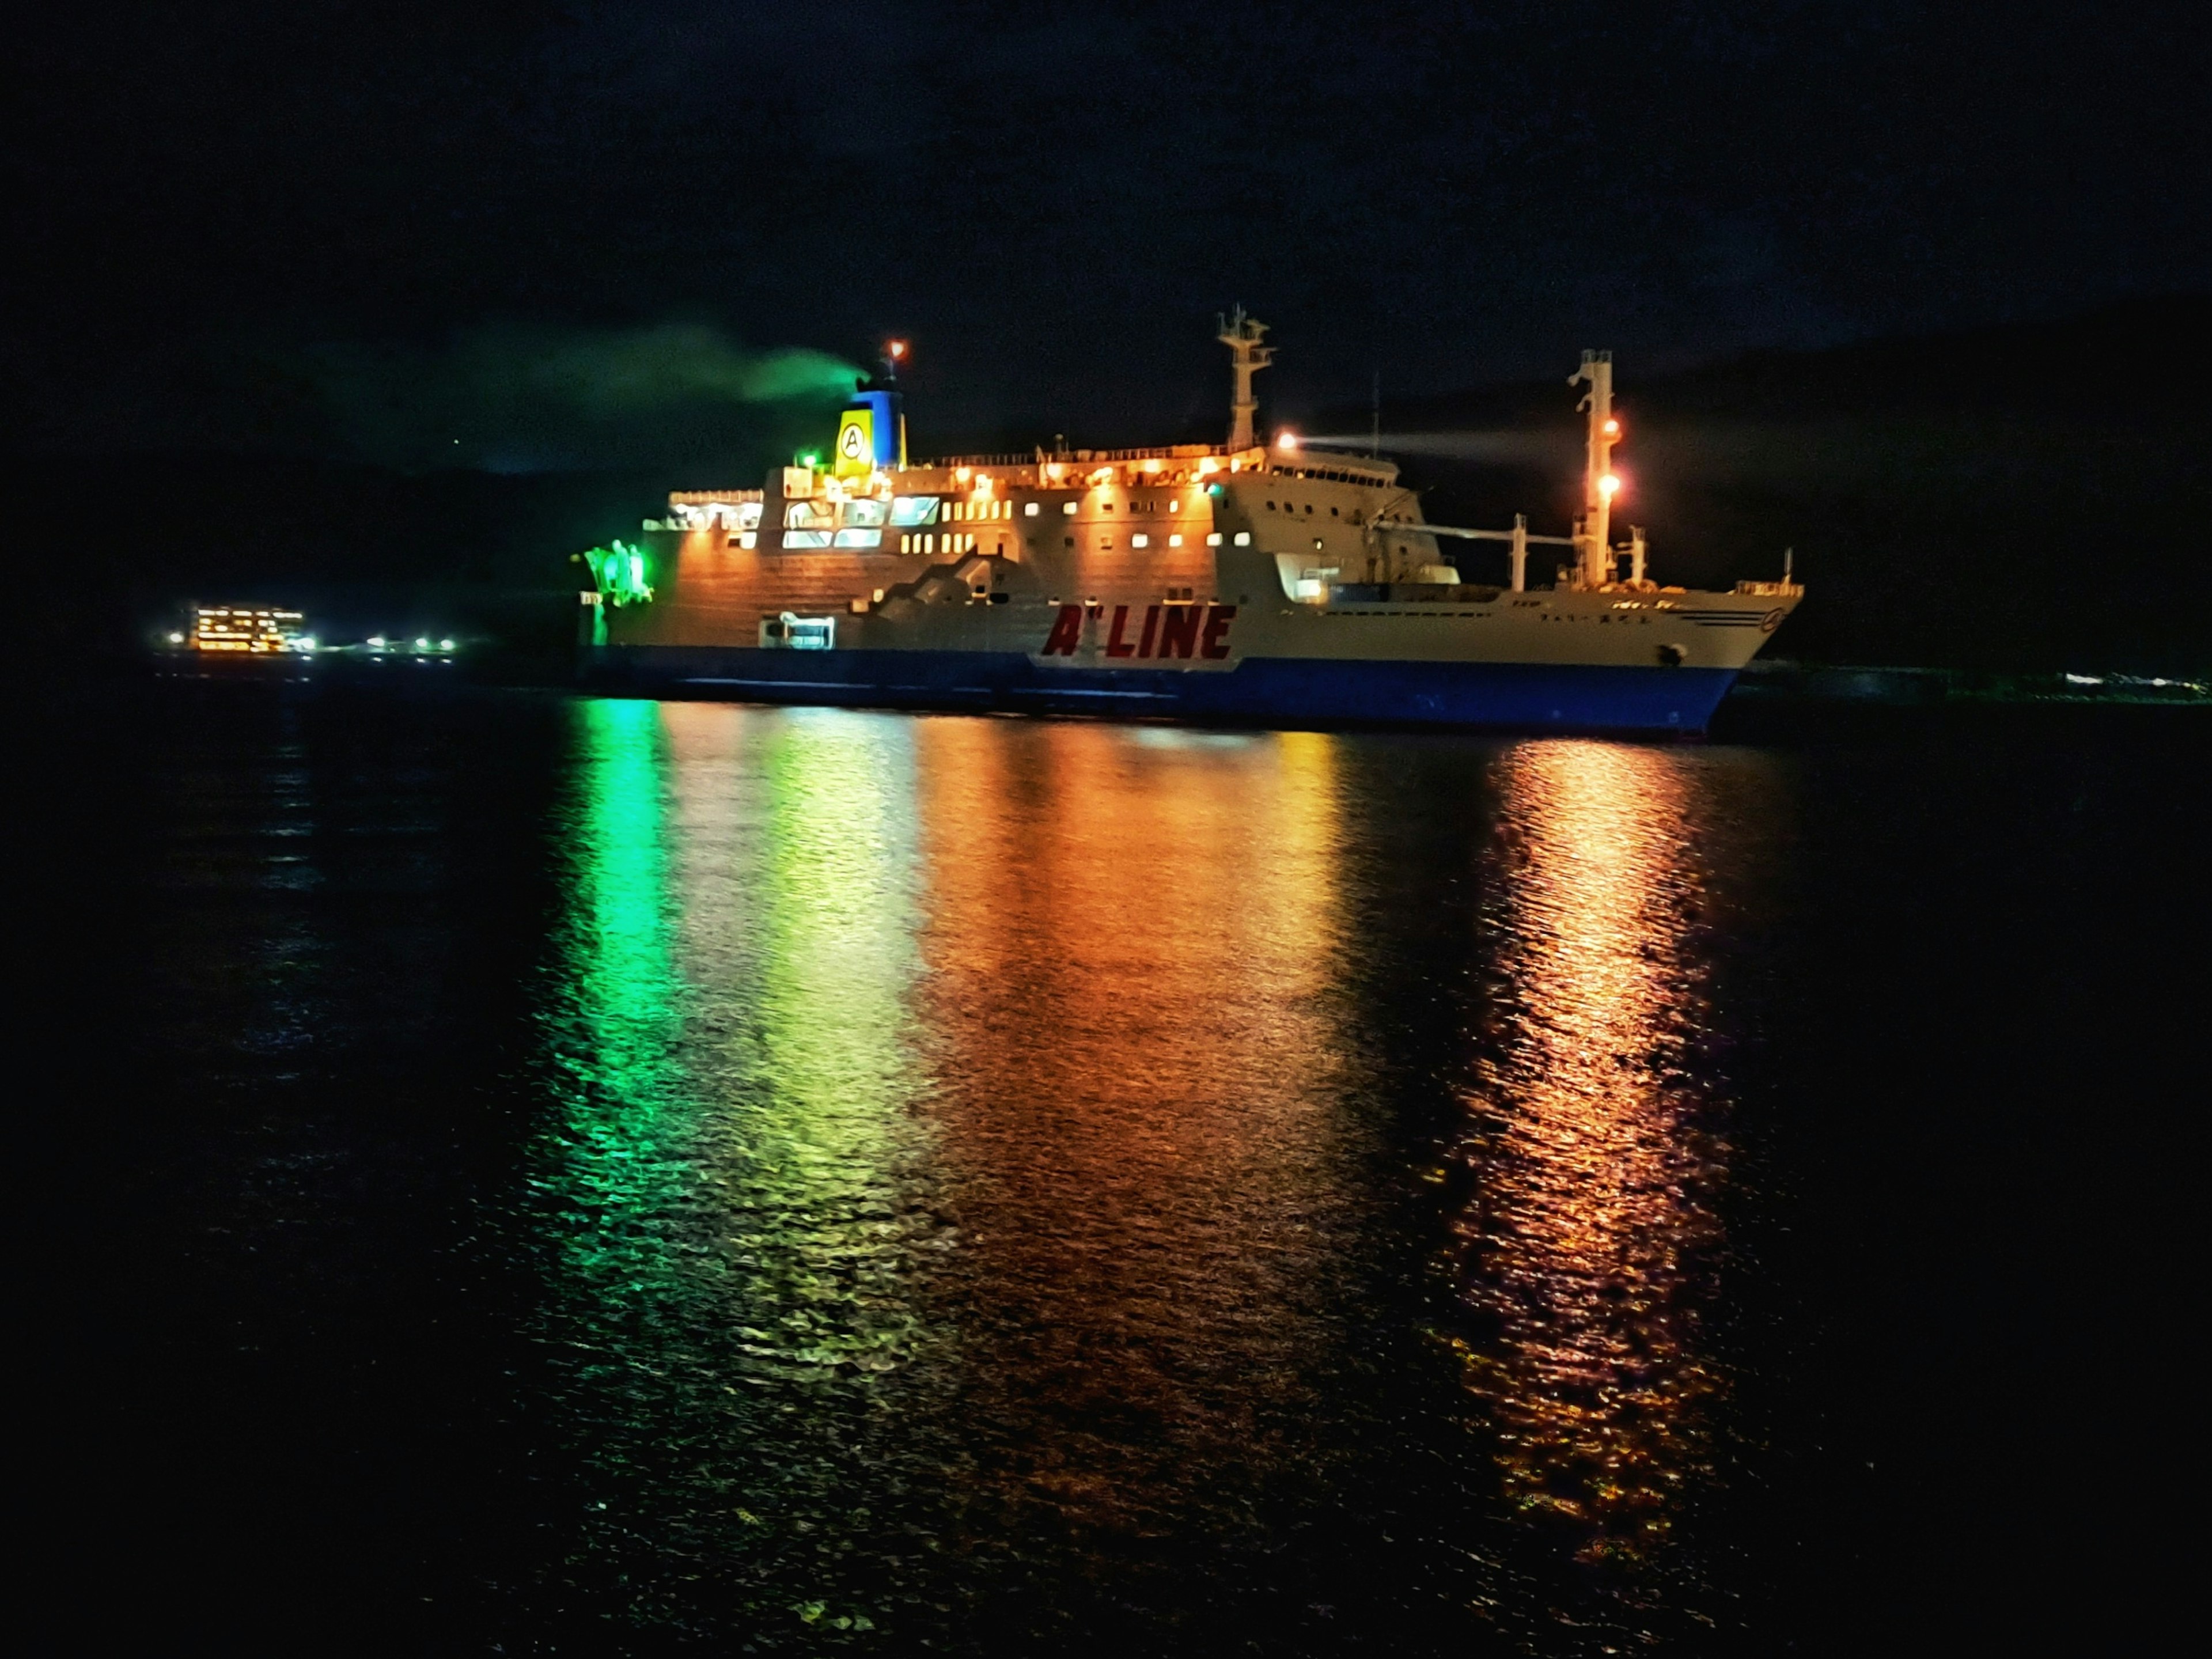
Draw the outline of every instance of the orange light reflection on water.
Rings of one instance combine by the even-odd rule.
[[[975,1442],[972,1487],[1038,1528],[1156,1534],[1164,1512],[1205,1491],[1214,1502],[1268,1464],[1263,1449],[1307,1409],[1298,1378],[1317,1346],[1312,1305],[1337,1183],[1339,1036],[1328,997],[1338,935],[1334,740],[1309,734],[1237,737],[1102,726],[945,720],[919,726],[922,821],[931,869],[932,911],[925,934],[939,1167],[969,1224],[953,1284],[969,1355],[961,1414]]]
[[[1677,751],[1571,741],[1518,745],[1500,763],[1499,966],[1508,988],[1474,1089],[1476,1199],[1456,1220],[1462,1293],[1492,1334],[1461,1342],[1469,1386],[1486,1403],[1500,1441],[1500,1475],[1509,1503],[1574,1528],[1582,1559],[1637,1560],[1662,1546],[1709,1458],[1708,1404],[1723,1382],[1699,1350],[1696,1253],[1717,1239],[1707,1194],[1719,1168],[1703,1097],[1679,1060],[1698,1025],[1701,992],[1685,943],[1700,896],[1697,842],[1682,758]]]

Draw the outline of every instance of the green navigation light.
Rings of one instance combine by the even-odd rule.
[[[644,550],[617,539],[609,547],[594,547],[581,556],[599,593],[611,604],[617,607],[651,601],[654,592],[647,580],[648,568]]]

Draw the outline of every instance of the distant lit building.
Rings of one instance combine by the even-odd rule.
[[[197,606],[190,645],[198,651],[260,654],[313,651],[315,641],[306,634],[303,614],[296,611],[241,606]]]

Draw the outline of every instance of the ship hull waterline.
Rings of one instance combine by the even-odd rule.
[[[932,650],[802,651],[732,647],[622,645],[586,647],[580,670],[584,685],[600,693],[799,705],[1086,716],[1244,726],[1389,726],[1551,732],[1702,735],[1737,675],[1735,668],[1252,657],[1214,673],[1041,665],[1024,653]]]

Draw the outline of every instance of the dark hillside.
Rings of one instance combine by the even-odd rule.
[[[298,605],[333,639],[392,629],[465,633],[541,653],[567,647],[576,578],[567,556],[601,539],[633,532],[668,483],[646,473],[501,475],[469,470],[412,473],[362,465],[280,457],[207,453],[117,457],[10,457],[5,463],[9,549],[58,574],[48,623],[32,643],[74,655],[135,653],[189,599]]]
[[[2212,477],[2204,459],[2212,428],[2205,382],[2212,363],[2212,301],[2145,301],[2072,320],[1801,354],[1769,354],[1649,379],[1623,359],[1616,389],[1627,438],[1617,458],[1629,486],[1620,519],[1648,526],[1661,579],[1718,584],[1777,572],[1788,545],[1811,592],[1778,649],[1808,659],[2008,669],[2201,673],[2212,668]],[[1563,530],[1578,489],[1581,435],[1566,361],[1557,382],[1484,388],[1384,406],[1385,448],[1398,454],[1437,521],[1502,525],[1524,509],[1537,527]],[[1356,434],[1367,411],[1340,409],[1317,426]]]

